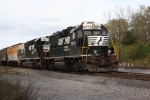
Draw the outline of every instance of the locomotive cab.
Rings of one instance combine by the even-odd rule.
[[[35,68],[39,67],[43,67],[41,66],[45,59],[45,56],[48,51],[49,53],[49,47],[50,49],[49,43],[49,39],[45,37],[39,37],[41,38],[34,39],[26,42],[25,45],[25,57],[21,60],[21,64],[24,68],[25,66],[29,67],[33,67]]]

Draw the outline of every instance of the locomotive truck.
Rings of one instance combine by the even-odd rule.
[[[19,53],[14,53],[14,57],[18,59],[16,59],[10,62],[8,59],[10,54],[8,53],[9,48],[15,47],[11,46],[1,50],[0,53],[0,59],[2,64],[7,65],[16,65],[26,67],[44,68],[51,69],[56,69],[70,71],[82,71],[87,70],[90,72],[96,72],[113,71],[117,71],[118,69],[118,63],[117,54],[114,53],[114,48],[108,46],[108,31],[102,24],[98,24],[95,22],[89,21],[85,21],[87,22],[82,22],[80,25],[67,27],[68,28],[61,30],[63,31],[58,31],[49,36],[37,38],[26,42],[27,43],[23,43],[17,44],[18,48],[16,52],[18,52]],[[4,51],[5,49],[7,52],[3,53]],[[5,58],[7,59],[2,59]]]

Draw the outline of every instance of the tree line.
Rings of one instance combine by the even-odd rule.
[[[125,9],[120,7],[121,8],[117,7],[114,9],[116,10],[110,11],[106,14],[105,12],[104,15],[107,20],[107,23],[105,25],[108,29],[110,37],[114,40],[116,41],[119,40],[119,36],[120,34],[120,39],[122,44],[125,45],[131,45],[137,43],[145,43],[149,42],[150,38],[150,6],[147,7],[143,5],[141,5],[138,7],[140,8],[135,11],[130,7],[126,7]],[[113,18],[112,16],[113,14]]]
[[[123,61],[129,61],[129,59],[130,59],[135,62],[140,66],[150,66],[150,61],[149,63],[150,55],[150,6],[140,5],[138,9],[136,10],[134,10],[130,7],[123,8],[119,7],[117,7],[113,10],[110,11],[106,13],[104,13],[105,18],[107,19],[107,24],[106,22],[105,27],[107,27],[109,34],[110,38],[113,40],[116,47],[117,49],[118,47],[118,53],[119,51],[121,52],[119,58],[120,58],[120,62]],[[120,44],[120,50],[119,48],[119,43]]]

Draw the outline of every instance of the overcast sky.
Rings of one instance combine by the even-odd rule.
[[[150,5],[150,0],[0,0],[0,49],[19,43],[23,43],[29,40],[40,37],[52,35],[51,34],[56,31],[60,31],[65,28],[69,26],[72,26],[77,25],[84,21],[96,21],[99,23],[106,23],[106,20],[104,16],[104,12],[109,12],[109,11],[114,9],[117,7],[125,7],[129,6],[133,9],[135,10],[139,8],[139,5],[146,5],[146,6]]]

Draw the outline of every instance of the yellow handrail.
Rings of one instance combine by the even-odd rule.
[[[85,48],[84,45],[85,41],[85,37],[86,36],[82,35],[84,38],[82,49],[82,62],[83,60],[83,49]]]
[[[114,49],[114,52],[117,56],[117,61],[118,59],[118,53],[116,47],[114,45],[114,41],[112,39],[112,45]]]
[[[40,62],[42,62],[42,50],[40,50]]]
[[[45,63],[45,57],[46,53],[41,50],[40,51],[40,61],[43,62],[44,61]]]
[[[90,47],[91,46],[89,46],[86,52],[86,63],[87,61],[87,53]]]

